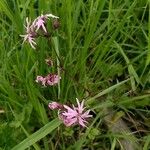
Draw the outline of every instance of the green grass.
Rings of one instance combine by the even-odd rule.
[[[150,149],[150,138],[149,134],[150,126],[150,46],[150,2],[147,0],[54,0],[16,0],[12,1],[6,0],[1,0],[0,3],[0,98],[0,149],[9,150],[21,150],[26,149],[47,150],[51,149],[70,150],[74,149],[78,150],[85,149],[94,150],[141,149],[146,150]],[[33,19],[42,13],[51,13],[60,17],[60,27],[57,32],[54,32],[50,40],[46,40],[43,38],[38,39],[38,45],[35,51],[26,43],[22,45],[23,40],[19,35],[24,34],[24,25],[26,16]],[[84,129],[76,126],[68,128],[63,125],[57,118],[57,113],[49,110],[47,104],[51,101],[57,101],[66,104],[76,104],[76,98],[85,99],[87,107],[93,111],[93,118],[89,121],[88,128]],[[61,82],[56,86],[43,88],[35,82],[36,75],[45,75],[49,72],[56,72],[61,75]],[[55,67],[49,68],[45,63],[45,58],[52,57]]]

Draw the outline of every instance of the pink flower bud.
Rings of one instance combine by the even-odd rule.
[[[57,102],[52,102],[48,104],[48,107],[53,110],[56,109],[62,109],[63,107],[64,106]]]

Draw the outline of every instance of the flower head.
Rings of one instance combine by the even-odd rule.
[[[41,29],[46,33],[47,33],[46,24],[46,20],[50,18],[57,18],[55,19],[60,18],[51,14],[44,14],[46,15],[41,14],[41,16],[37,17],[32,23],[31,20],[29,20],[27,16],[26,21],[26,25],[23,26],[25,26],[25,30],[26,34],[22,35],[19,35],[24,38],[23,44],[25,41],[29,42],[29,43],[33,49],[37,48],[35,47],[36,45],[35,38],[38,38],[36,37],[41,36],[36,32],[40,29]]]
[[[28,41],[32,48],[35,49],[36,42],[33,40],[35,40],[32,34],[28,33],[24,35],[20,35],[21,37],[25,37],[24,38],[23,44],[25,41]]]
[[[66,105],[64,105],[64,108],[67,109],[63,112],[62,113],[60,116],[60,117],[66,126],[69,126],[77,124],[83,126],[81,127],[86,127],[86,123],[87,123],[86,119],[90,117],[92,117],[92,115],[89,115],[90,110],[84,111],[85,107],[83,107],[84,103],[84,101],[81,102],[81,105],[78,99],[76,99],[77,101],[77,105],[79,106],[75,107],[74,104],[72,108]]]
[[[31,34],[32,33],[33,35],[35,31],[34,27],[34,23],[31,22],[31,20],[29,20],[28,16],[26,19],[26,25],[24,25],[26,29],[26,33],[30,33]]]
[[[44,14],[46,15],[41,14],[41,16],[37,17],[34,21],[34,26],[36,29],[37,32],[39,29],[43,29],[45,33],[47,33],[46,26],[45,28],[46,21],[49,17],[54,18],[60,18],[51,14]]]
[[[34,50],[35,48],[36,42],[34,41],[36,36],[36,34],[34,30],[35,30],[33,24],[31,24],[31,20],[30,22],[27,16],[26,21],[26,27],[25,25],[26,30],[26,34],[24,35],[19,35],[24,38],[23,44],[25,41],[29,42],[29,43]]]
[[[38,17],[37,17],[34,22],[35,22],[34,25],[36,29],[37,32],[40,28],[43,29],[47,34],[47,31],[45,25],[45,20],[46,18],[42,15]]]
[[[59,75],[54,74],[50,74],[45,77],[46,79],[46,83],[49,85],[54,85],[58,83],[61,78],[62,77],[57,76]]]
[[[37,77],[35,81],[38,83],[40,83],[44,86],[52,85],[50,86],[57,84],[61,78],[62,77],[57,76],[59,75],[53,74],[48,74],[48,75],[44,77],[42,76],[37,76]]]
[[[57,102],[52,102],[48,104],[48,107],[53,110],[56,109],[62,109],[63,107],[63,105]]]
[[[40,83],[45,86],[46,81],[44,77],[42,76],[37,76],[35,81],[38,83]]]

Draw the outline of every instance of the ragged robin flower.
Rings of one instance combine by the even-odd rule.
[[[30,19],[26,18],[26,27],[25,25],[26,30],[26,34],[24,35],[19,35],[24,38],[23,44],[25,41],[29,42],[29,43],[34,50],[35,48],[36,42],[35,41],[36,33],[35,32],[34,25],[30,23],[32,22],[28,20]]]
[[[56,109],[56,110],[63,109],[63,105],[57,102],[50,102],[48,105],[49,109],[53,110]]]
[[[55,102],[49,103],[49,108],[52,110],[56,109],[57,111],[58,109],[58,115],[59,119],[63,121],[64,125],[68,126],[67,127],[75,125],[81,125],[82,127],[86,127],[87,122],[88,123],[87,119],[93,116],[89,114],[90,112],[90,110],[87,110],[85,111],[86,106],[85,108],[84,105],[84,100],[80,103],[78,99],[76,99],[77,103],[77,107],[76,108],[73,104],[72,107],[66,106],[68,105],[63,105],[57,102]]]
[[[56,16],[51,14],[44,14],[46,15],[41,14],[40,16],[36,18],[32,23],[30,19],[29,21],[28,16],[26,19],[26,23],[25,27],[26,31],[25,30],[26,34],[22,35],[19,35],[24,38],[23,44],[25,41],[29,42],[29,43],[33,49],[36,49],[36,45],[37,45],[35,41],[35,37],[36,38],[40,36],[44,36],[43,35],[45,36],[45,34],[41,35],[37,33],[39,32],[36,32],[40,29],[41,29],[46,33],[47,33],[46,24],[47,19],[52,18],[58,19],[59,17]]]
[[[48,75],[44,77],[42,76],[37,76],[36,80],[34,80],[38,83],[40,83],[44,86],[52,86],[58,84],[59,80],[60,82],[61,77],[56,74],[48,74]]]
[[[66,109],[61,115],[61,117],[63,121],[66,126],[76,125],[77,124],[83,126],[81,127],[86,127],[87,119],[93,116],[89,114],[90,110],[84,111],[85,109],[84,104],[84,100],[80,103],[78,99],[76,99],[77,103],[77,107],[74,106],[74,104],[72,108],[66,105],[64,105],[65,110]]]
[[[44,32],[47,33],[46,26],[45,28],[46,22],[46,20],[50,18],[48,17],[55,18],[60,18],[51,14],[44,14],[46,15],[41,14],[41,16],[37,17],[34,21],[34,26],[36,29],[37,32],[39,29],[43,29]]]

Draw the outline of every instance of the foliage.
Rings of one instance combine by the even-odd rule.
[[[149,10],[150,2],[146,0],[82,0],[16,0],[12,1],[6,0],[0,0],[0,7],[0,68],[0,148],[7,150],[14,148],[19,150],[29,148],[38,150],[41,149],[47,150],[64,149],[92,149],[121,149],[122,145],[122,139],[131,141],[137,149],[149,150],[150,146],[149,125],[150,113],[149,109],[150,87],[150,14]],[[57,120],[52,120],[58,116],[55,112],[48,111],[48,101],[55,101],[66,104],[75,103],[76,97],[80,99],[85,99],[87,107],[91,109],[93,117],[90,121],[89,128],[85,129],[76,126],[68,129]],[[33,19],[42,13],[51,13],[60,17],[60,27],[57,32],[53,32],[51,41],[46,40],[41,37],[38,42],[38,46],[35,51],[26,43],[22,45],[23,40],[19,35],[24,33],[25,18],[29,17]],[[60,85],[51,87],[43,88],[35,82],[36,75],[43,74],[55,71],[60,71],[61,79]],[[44,60],[50,56],[56,65],[59,59],[60,69],[52,67],[47,67]],[[128,133],[109,127],[113,124],[117,126],[119,120],[123,121]],[[113,114],[112,118],[108,116]]]

